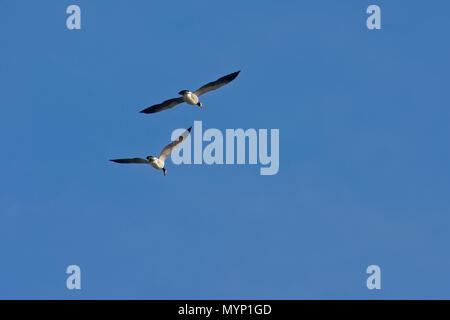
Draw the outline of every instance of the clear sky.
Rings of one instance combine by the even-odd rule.
[[[0,5],[0,298],[69,299],[327,299],[450,298],[450,205],[449,92],[450,58],[448,1],[208,1],[37,1],[1,0]],[[280,129],[280,167],[278,175],[260,176],[259,165],[167,165],[168,176],[147,166],[111,164],[108,158],[157,155],[175,129],[188,127],[196,120],[202,120],[204,128]],[[138,113],[141,109],[237,70],[243,70],[233,83],[203,97],[203,110],[185,105],[152,116]],[[366,9],[372,3],[382,7],[382,29],[370,31],[366,26]],[[66,267],[73,264],[81,266],[82,290],[66,289]],[[373,263],[381,267],[381,291],[366,289],[366,268]],[[66,29],[66,8],[72,4],[80,5],[82,30]]]

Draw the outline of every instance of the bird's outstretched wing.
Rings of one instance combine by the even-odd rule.
[[[178,98],[175,98],[167,100],[159,104],[151,106],[145,109],[140,111],[141,113],[145,113],[147,114],[159,112],[173,107],[183,102],[184,102],[183,96]]]
[[[140,158],[129,158],[127,159],[116,159],[110,160],[110,161],[118,163],[133,163],[144,164],[148,164],[149,162],[148,160]]]
[[[165,161],[165,160],[176,147],[186,139],[190,132],[192,127],[191,127],[185,131],[181,136],[179,136],[177,140],[176,140],[164,147],[159,156],[159,158],[161,161]]]
[[[194,92],[195,95],[199,96],[210,91],[217,89],[225,85],[233,80],[237,77],[240,72],[241,71],[237,71],[237,72],[232,73],[223,77],[218,79],[218,80],[211,82],[203,86]]]

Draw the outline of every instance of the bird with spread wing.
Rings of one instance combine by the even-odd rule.
[[[165,161],[170,154],[175,149],[187,138],[191,131],[192,127],[188,128],[182,135],[178,137],[178,139],[172,142],[163,148],[159,156],[160,157],[148,156],[145,158],[147,159],[137,158],[113,159],[112,162],[121,163],[149,164],[154,168],[159,170],[163,170],[164,177],[166,175],[167,171],[165,167]]]
[[[220,78],[201,87],[197,90],[193,92],[187,90],[183,90],[178,93],[182,96],[181,97],[170,99],[158,104],[149,107],[139,112],[148,114],[153,113],[159,112],[164,110],[172,108],[177,105],[181,103],[185,102],[191,105],[196,105],[202,108],[202,104],[199,100],[199,97],[204,94],[210,91],[215,90],[227,84],[235,79],[239,75],[240,71],[235,72]]]

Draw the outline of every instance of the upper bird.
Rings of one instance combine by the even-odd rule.
[[[159,156],[160,157],[148,156],[147,155],[146,159],[139,158],[135,158],[117,159],[109,160],[118,163],[132,163],[145,164],[149,164],[156,169],[163,170],[164,177],[166,175],[167,171],[165,167],[165,161],[166,159],[176,147],[186,139],[190,132],[192,127],[190,127],[176,140],[164,147]]]
[[[159,104],[154,105],[147,108],[139,112],[147,114],[159,112],[173,107],[183,102],[185,102],[191,105],[196,105],[202,108],[202,103],[200,102],[198,97],[205,93],[219,88],[225,85],[235,79],[239,75],[240,71],[235,72],[220,78],[201,87],[194,92],[187,90],[183,90],[178,93],[183,96],[167,100]]]

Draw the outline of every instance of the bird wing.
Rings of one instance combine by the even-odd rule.
[[[161,161],[165,161],[165,160],[176,147],[186,139],[190,132],[192,127],[191,127],[185,131],[181,136],[179,136],[177,140],[176,140],[164,147],[159,156],[159,158]]]
[[[149,107],[145,109],[140,111],[141,113],[145,113],[147,114],[159,112],[173,107],[183,102],[184,102],[183,96],[178,98],[175,98],[167,100],[159,104],[154,105]]]
[[[110,160],[110,161],[118,163],[133,163],[144,164],[148,164],[149,162],[148,160],[140,158],[129,158],[127,159],[116,159]]]
[[[237,71],[237,72],[232,73],[223,77],[218,79],[218,80],[211,82],[203,86],[194,92],[195,95],[199,96],[210,91],[217,89],[225,85],[235,79],[240,72],[241,71]]]

